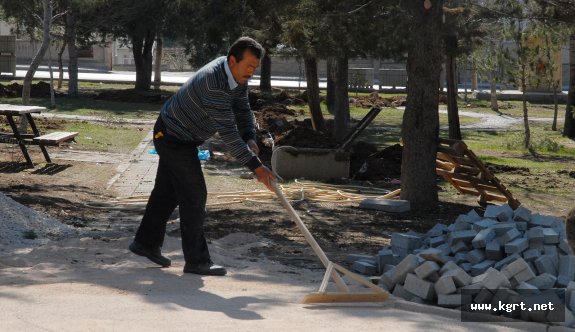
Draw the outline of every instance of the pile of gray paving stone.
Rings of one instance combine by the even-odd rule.
[[[564,325],[575,325],[575,296],[571,296],[575,288],[575,259],[566,240],[564,222],[562,218],[533,213],[523,206],[514,210],[508,205],[499,206],[491,205],[486,208],[483,218],[474,210],[457,218],[452,225],[437,224],[425,234],[412,232],[392,234],[390,245],[384,248],[375,256],[353,254],[346,257],[356,271],[369,276],[379,276],[378,284],[395,296],[411,301],[462,309],[463,293],[474,303],[490,303],[496,299],[501,300],[527,293],[535,294],[539,297],[538,301],[560,303],[565,309]],[[536,314],[542,315],[541,310],[536,313],[521,313],[520,319],[545,321],[544,317],[532,317]],[[547,292],[551,289],[564,290],[557,292]],[[549,311],[543,314],[553,314]]]

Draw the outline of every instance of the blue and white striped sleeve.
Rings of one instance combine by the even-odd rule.
[[[235,120],[234,113],[231,108],[231,95],[220,89],[207,89],[203,97],[204,99],[203,103],[205,111],[211,119],[215,129],[229,149],[231,155],[241,163],[247,166],[253,170],[262,164],[259,160],[247,146],[246,142],[241,138]]]
[[[247,87],[244,87],[241,93],[239,98],[236,98],[233,102],[233,109],[236,121],[237,126],[240,134],[243,140],[247,142],[250,139],[257,140],[256,131],[256,123],[254,115],[250,108],[247,90]]]

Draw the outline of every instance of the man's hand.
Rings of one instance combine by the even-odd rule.
[[[254,139],[250,139],[246,142],[248,146],[253,152],[254,152],[256,156],[258,156],[260,151],[256,141],[252,140]]]
[[[268,168],[267,167],[262,165],[255,169],[255,173],[258,180],[258,181],[263,183],[269,190],[273,192],[272,181],[276,181],[278,180],[274,173]]]

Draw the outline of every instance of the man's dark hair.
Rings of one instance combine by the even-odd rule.
[[[242,60],[245,50],[248,50],[259,59],[263,56],[265,52],[263,48],[258,42],[253,39],[249,37],[241,37],[235,41],[230,48],[227,55],[227,59],[229,60],[230,56],[234,56],[238,62]]]

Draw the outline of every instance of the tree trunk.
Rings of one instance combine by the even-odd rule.
[[[497,77],[495,73],[495,70],[491,70],[489,73],[490,77],[490,91],[491,109],[496,112],[500,112],[499,111],[497,96]]]
[[[78,54],[76,44],[76,19],[75,12],[71,6],[68,7],[68,12],[66,15],[66,39],[68,46],[68,53],[69,57],[68,68],[68,97],[74,98],[78,98]]]
[[[41,46],[38,50],[34,57],[26,74],[24,79],[22,93],[22,105],[29,105],[30,101],[31,86],[32,80],[36,71],[40,64],[50,44],[50,28],[52,16],[52,8],[50,0],[43,0],[43,37]],[[21,121],[22,123],[26,121]]]
[[[561,83],[554,79],[554,67],[553,58],[551,54],[552,48],[549,34],[546,33],[544,41],[545,41],[545,46],[546,56],[549,62],[549,66],[545,66],[545,72],[549,80],[549,87],[553,89],[553,95],[554,113],[552,125],[552,130],[555,131],[557,130],[558,101],[557,97],[557,93],[558,85]]]
[[[472,63],[471,74],[471,90],[473,91],[477,91],[478,89],[478,79],[477,70],[474,64],[475,63]]]
[[[260,80],[260,91],[265,95],[272,95],[271,76],[271,58],[267,51],[261,61]]]
[[[308,104],[310,111],[313,129],[317,131],[326,131],[325,123],[322,112],[320,104],[319,91],[319,84],[317,70],[317,62],[316,58],[310,57],[304,58],[307,89]]]
[[[336,59],[332,57],[328,57],[326,63],[327,80],[326,103],[327,109],[330,114],[335,114],[334,107],[335,92],[336,70]]]
[[[574,116],[575,98],[575,34],[571,34],[569,44],[569,82],[568,99],[566,107],[564,126],[563,131],[563,135],[571,138],[575,138],[575,120]]]
[[[408,49],[407,71],[409,84],[405,111],[403,119],[402,132],[403,148],[401,172],[401,198],[410,202],[412,211],[432,209],[437,207],[438,199],[436,179],[436,158],[439,130],[438,103],[439,83],[441,69],[442,55],[441,42],[442,30],[443,0],[425,2],[410,1],[406,3],[412,16],[410,21],[411,33]]]
[[[457,99],[458,87],[459,78],[459,74],[457,71],[457,67],[456,63],[455,63],[453,71],[454,73],[454,79],[456,99]],[[464,84],[464,102],[467,103],[468,101],[468,90],[467,81],[467,77],[464,73],[463,86]],[[456,59],[453,60],[456,61]]]
[[[49,60],[48,64],[50,80],[50,108],[55,108],[56,106],[55,98],[54,85],[54,81],[52,63],[52,57],[51,50],[49,47],[48,51],[49,55]]]
[[[446,90],[446,74],[447,76],[445,65],[442,63],[440,75],[439,81],[440,87],[439,85],[439,90],[442,92]]]
[[[63,63],[62,57],[67,45],[66,38],[65,39],[64,37],[62,46],[60,49],[58,53],[58,69],[59,73],[57,86],[59,90],[60,89],[62,88],[63,80],[64,76]]]
[[[527,105],[526,88],[526,65],[521,63],[521,75],[522,93],[523,115],[525,133],[524,142],[524,146],[527,150],[531,148],[530,131],[528,119],[528,110]]]
[[[335,77],[334,88],[333,105],[335,121],[333,136],[336,142],[341,143],[347,134],[350,118],[348,88],[348,61],[347,57],[338,58],[335,62]]]
[[[155,37],[155,32],[149,29],[148,29],[144,35],[133,35],[131,39],[132,39],[133,52],[136,69],[136,77],[135,88],[136,90],[145,91],[149,90],[151,86],[151,81],[153,62],[152,50]]]
[[[446,45],[447,51],[445,68],[446,66],[447,92],[447,104],[449,131],[449,138],[454,139],[461,140],[461,134],[457,101],[457,91],[456,63],[455,52],[457,48],[457,40],[455,36],[446,36]]]
[[[155,60],[154,65],[155,63],[154,72],[154,89],[159,90],[161,85],[161,73],[162,55],[163,41],[162,37],[158,34],[156,41],[155,56]]]
[[[553,131],[557,131],[557,127],[558,109],[558,97],[557,88],[555,85],[553,88],[553,93],[554,111],[554,115],[553,119],[552,128]]]

